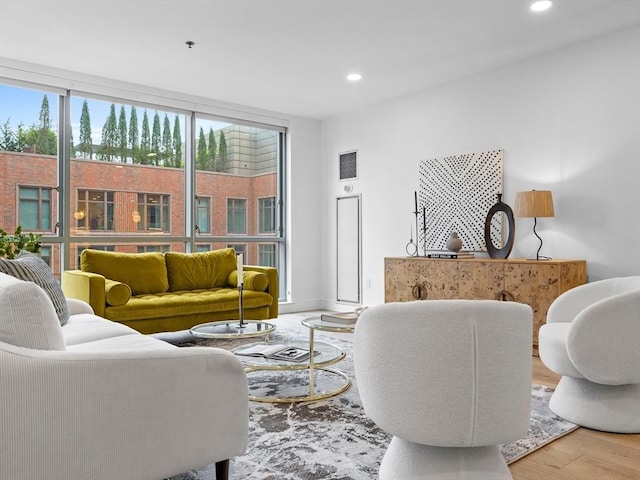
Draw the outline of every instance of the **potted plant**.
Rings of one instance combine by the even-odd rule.
[[[22,232],[22,227],[18,226],[13,235],[8,234],[8,233],[0,227],[0,257],[4,257],[8,259],[14,259],[19,252],[23,250],[36,254],[40,253],[42,234],[36,234],[32,233],[24,234]]]

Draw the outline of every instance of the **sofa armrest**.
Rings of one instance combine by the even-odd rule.
[[[77,270],[62,271],[61,282],[61,287],[65,297],[80,300],[89,304],[96,315],[104,317],[106,305],[106,292],[105,277],[99,274]]]
[[[269,318],[277,318],[279,305],[279,284],[278,271],[275,267],[257,266],[244,266],[243,268],[248,271],[257,271],[266,274],[269,282],[269,284],[266,292],[270,294],[273,298],[272,304],[269,308]]]
[[[94,314],[93,308],[86,302],[73,298],[66,298],[67,304],[71,315],[84,314]]]
[[[248,402],[246,377],[241,362],[229,352],[214,348],[165,348],[110,352],[83,352],[32,350],[0,342],[0,376],[4,386],[0,391],[0,424],[11,433],[0,440],[0,478],[91,478],[97,480],[120,478],[166,478],[203,465],[243,454],[246,448],[248,432]]]

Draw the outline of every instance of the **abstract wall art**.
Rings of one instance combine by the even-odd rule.
[[[425,216],[423,223],[424,231],[419,232],[418,245],[423,246],[428,250],[444,250],[446,242],[452,232],[457,232],[463,243],[462,250],[486,251],[484,236],[487,213],[496,202],[497,194],[503,193],[503,149],[449,156],[421,161],[419,165],[419,198],[420,210],[424,206]],[[495,215],[491,225],[492,239],[494,235],[499,244],[502,234],[501,216]]]

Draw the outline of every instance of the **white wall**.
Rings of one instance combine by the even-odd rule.
[[[359,179],[353,182],[355,193],[362,193],[364,305],[384,303],[384,256],[405,256],[405,246],[409,239],[419,162],[430,158],[502,148],[504,152],[504,201],[513,207],[516,191],[547,188],[553,191],[556,217],[538,219],[538,231],[545,242],[541,254],[557,258],[587,259],[589,281],[616,276],[640,274],[640,43],[640,27],[600,38],[456,82],[330,119],[322,124],[323,192],[322,253],[325,263],[323,293],[327,307],[341,308],[335,304],[335,197],[343,193],[344,183],[337,181],[337,154],[350,149],[359,149]],[[516,241],[511,257],[532,257],[539,243],[532,233],[533,219],[516,219]]]
[[[320,308],[324,305],[322,284],[324,277],[325,262],[320,254],[324,228],[321,222],[322,202],[323,193],[320,180],[322,174],[320,133],[321,129],[319,121],[297,118],[289,125],[289,153],[287,187],[289,194],[289,215],[287,219],[288,233],[287,255],[288,259],[287,267],[289,284],[289,304],[281,304],[280,311],[284,313],[294,311],[300,311]]]

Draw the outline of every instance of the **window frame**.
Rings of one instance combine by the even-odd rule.
[[[211,209],[212,201],[212,197],[210,196],[197,195],[195,199],[195,204],[194,206],[196,214],[196,221],[195,225],[197,228],[197,233],[204,234],[210,234],[212,231],[212,207]],[[201,219],[206,217],[207,223],[206,229],[201,226]],[[203,200],[207,201],[206,207],[201,206],[199,202]],[[205,212],[202,218],[200,214],[203,209]]]
[[[278,266],[278,251],[276,247],[276,242],[269,242],[267,243],[258,243],[258,261],[259,265],[268,266]],[[273,261],[269,262],[265,261],[264,258],[265,254],[272,258]],[[273,250],[269,252],[264,252],[263,249],[268,247]]]
[[[54,187],[18,184],[17,199],[16,205],[17,209],[16,221],[18,225],[22,225],[24,230],[39,232],[53,232],[53,193]],[[22,218],[23,210],[23,202],[30,202],[36,204],[38,228],[33,229],[27,226]],[[26,190],[30,190],[37,191],[37,198],[23,198],[22,193]],[[48,204],[48,211],[47,220],[49,224],[48,228],[43,225],[45,217],[43,210],[43,204]],[[49,198],[45,200],[42,195],[43,191],[49,191]]]
[[[137,192],[137,211],[140,215],[140,220],[137,224],[137,231],[161,233],[171,233],[171,194],[161,193]],[[149,227],[150,208],[159,209],[159,215],[160,227]],[[159,196],[160,203],[149,202],[149,196]],[[144,199],[143,203],[140,200],[142,195]],[[165,198],[167,201],[165,204]]]
[[[258,211],[257,220],[258,223],[257,228],[258,235],[271,235],[277,233],[277,200],[275,196],[258,197],[257,213]],[[272,227],[271,229],[262,229],[266,221],[264,216],[264,212],[268,212],[268,220]],[[268,200],[272,201],[271,205],[263,206],[263,202]]]
[[[244,234],[230,234],[221,230],[221,234],[209,233],[200,237],[195,230],[197,207],[194,201],[195,179],[195,122],[198,117],[267,130],[258,134],[274,135],[271,145],[275,146],[274,162],[270,171],[275,177],[276,206],[276,232],[269,240],[276,244],[276,254],[280,276],[280,291],[284,297],[288,291],[286,284],[286,206],[288,205],[286,183],[288,120],[282,118],[257,116],[250,113],[225,109],[207,102],[203,103],[177,95],[167,96],[138,89],[134,91],[95,82],[74,82],[68,79],[53,79],[53,85],[28,80],[27,76],[19,75],[14,78],[6,77],[0,80],[0,86],[34,90],[37,95],[54,94],[49,99],[52,111],[57,99],[57,130],[57,155],[50,157],[56,161],[57,178],[55,186],[43,187],[56,192],[51,194],[47,215],[49,227],[39,230],[44,233],[43,241],[52,246],[51,259],[55,272],[67,270],[75,262],[74,254],[79,245],[127,245],[158,241],[153,236],[156,230],[137,230],[118,232],[122,212],[114,214],[113,230],[102,230],[88,238],[85,231],[78,231],[73,208],[77,203],[77,190],[101,190],[93,185],[83,184],[73,185],[71,162],[79,160],[90,162],[98,160],[78,157],[73,144],[80,139],[72,134],[72,121],[78,120],[72,112],[72,99],[79,97],[136,107],[139,114],[145,108],[158,110],[162,113],[180,114],[183,137],[184,198],[177,198],[177,203],[172,205],[173,197],[167,201],[168,210],[163,228],[163,242],[169,242],[175,248],[182,244],[182,251],[194,251],[197,244],[208,243],[212,249],[221,248],[226,243],[246,242],[254,256],[261,238],[253,232],[257,230],[255,204],[247,198],[244,207]],[[210,229],[213,233],[221,223],[222,215],[214,214],[224,204],[212,200]],[[171,232],[173,220],[183,217],[184,223],[177,224],[178,232]],[[16,223],[20,220],[19,201],[17,197],[15,207]],[[114,208],[118,209],[119,196],[115,198]],[[19,178],[15,184],[23,185]],[[44,225],[39,217],[39,227]],[[270,123],[261,123],[260,118]],[[73,112],[78,105],[73,104]],[[118,196],[120,190],[114,190]]]
[[[226,231],[227,235],[247,235],[248,231],[248,224],[247,220],[248,212],[248,202],[247,198],[243,197],[227,197],[226,214],[226,224],[227,222]],[[242,211],[243,213],[242,217],[243,231],[234,231],[230,230],[230,224],[238,218],[236,216],[238,211]],[[231,206],[229,202],[242,202],[244,207],[243,209],[236,208]]]
[[[75,212],[79,213],[84,212],[82,218],[75,218],[76,222],[75,229],[91,232],[115,232],[115,227],[116,209],[115,192],[111,190],[104,190],[77,188],[76,193],[76,208]],[[90,214],[92,205],[102,205],[103,228],[94,228],[91,224]],[[103,194],[103,199],[99,201],[93,200],[90,197],[92,193]],[[85,198],[81,200],[80,193],[85,193]],[[84,226],[80,227],[79,222],[84,222]],[[84,207],[80,208],[82,203],[84,203]]]

